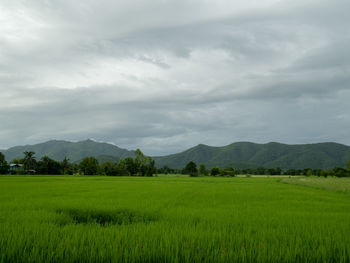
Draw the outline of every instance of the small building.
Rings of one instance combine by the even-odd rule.
[[[25,170],[24,169],[24,165],[22,164],[17,164],[11,163],[10,166],[10,171],[9,169],[10,174],[24,174]]]
[[[25,170],[25,174],[32,175],[36,174],[36,170],[32,169],[28,170]]]

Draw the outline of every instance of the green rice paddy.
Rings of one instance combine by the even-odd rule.
[[[289,178],[285,178],[280,181],[287,183],[293,184],[310,187],[327,190],[335,191],[345,193],[350,193],[350,178],[342,178],[332,177],[328,178],[318,177],[291,177]]]
[[[18,176],[0,176],[0,262],[350,262],[350,195],[345,191],[341,192],[325,190],[320,187],[308,187],[280,178],[209,178],[163,177],[141,178],[128,177]],[[326,178],[321,182],[326,185],[340,178]],[[341,183],[350,186],[350,179],[341,179]]]

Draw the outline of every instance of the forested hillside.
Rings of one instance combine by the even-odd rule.
[[[336,166],[344,166],[346,161],[350,159],[350,147],[345,145],[334,143],[320,143],[314,144],[292,145],[277,143],[258,144],[249,142],[238,142],[222,147],[214,147],[201,144],[180,153],[161,157],[154,157],[158,167],[167,166],[174,168],[179,168],[183,167],[191,160],[198,164],[203,163],[208,167],[220,166],[221,167],[230,166],[238,168],[250,168],[262,166],[265,167],[278,167],[286,169],[293,168],[318,168],[323,169],[332,168]]]

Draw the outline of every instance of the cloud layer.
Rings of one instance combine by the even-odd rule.
[[[204,0],[184,1],[157,0],[145,1],[59,1],[50,0],[16,1],[0,0],[0,147],[39,142],[51,139],[82,140],[88,138],[115,143],[119,146],[131,149],[139,147],[149,154],[158,155],[176,152],[197,144],[223,145],[236,141],[303,143],[334,141],[349,144],[350,120],[350,53],[348,49],[350,38],[349,0],[279,1],[275,0],[253,1]]]

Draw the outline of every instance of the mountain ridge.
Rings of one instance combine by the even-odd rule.
[[[33,151],[37,154],[34,155],[39,159],[45,155],[53,159],[60,161],[66,157],[70,159],[70,161],[75,162],[89,156],[111,156],[115,157],[122,158],[130,157],[134,155],[133,151],[130,151],[108,143],[101,142],[97,142],[90,139],[81,141],[73,142],[62,140],[50,140],[45,142],[32,145],[16,146],[3,151],[7,160],[9,161],[18,158],[23,158],[23,151]]]
[[[189,161],[193,161],[198,165],[203,162],[208,168],[216,166],[223,167],[230,166],[238,168],[255,168],[260,166],[267,167],[279,167],[284,169],[295,168],[313,168],[328,169],[338,166],[344,166],[346,161],[350,159],[350,146],[333,142],[329,142],[305,144],[287,144],[276,142],[271,142],[262,144],[243,141],[229,144],[225,146],[211,146],[203,144],[199,144],[182,152],[163,156],[157,156],[151,157],[155,160],[157,167],[167,166],[173,168],[183,168]],[[32,145],[16,146],[2,151],[5,155],[7,160],[10,161],[16,158],[23,158],[23,151],[34,151],[38,160],[45,155],[53,159],[60,161],[65,157],[69,158],[71,162],[78,162],[85,157],[92,156],[96,157],[100,161],[117,161],[121,158],[134,157],[134,152],[109,143],[99,142],[89,139],[83,141],[73,142],[62,140],[52,140]]]
[[[292,145],[274,142],[270,142],[265,144],[261,144],[248,142],[237,142],[228,145],[219,147],[200,144],[180,153],[164,156],[158,156],[154,158],[158,166],[168,166],[174,168],[179,168],[184,167],[189,160],[191,160],[198,164],[203,163],[208,167],[220,166],[221,167],[230,166],[238,168],[246,168],[263,166],[264,167],[280,167],[285,169],[294,168],[320,168],[324,169],[331,168],[335,166],[344,166],[346,161],[350,158],[350,146],[332,142],[305,144],[294,144]]]

